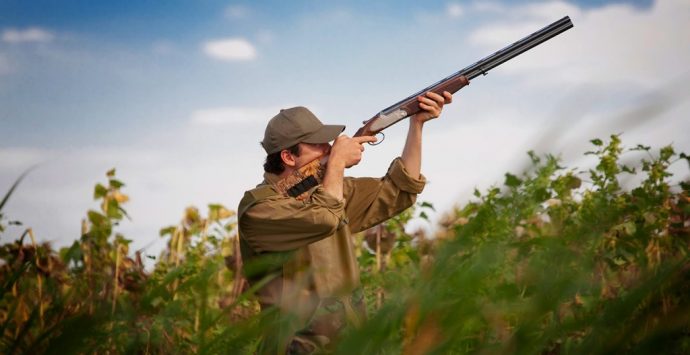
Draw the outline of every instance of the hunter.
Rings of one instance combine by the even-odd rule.
[[[375,136],[349,137],[341,134],[345,127],[341,125],[324,125],[308,108],[296,107],[282,110],[268,122],[261,144],[267,155],[264,167],[264,181],[256,187],[246,192],[238,208],[239,235],[245,274],[251,284],[266,283],[256,292],[262,311],[274,310],[275,323],[266,325],[259,353],[286,354],[306,354],[331,349],[344,326],[360,324],[366,315],[352,235],[376,225],[398,214],[414,204],[417,195],[423,190],[426,180],[420,172],[421,164],[422,132],[425,123],[440,116],[444,104],[453,101],[450,92],[439,94],[428,92],[418,98],[422,111],[410,118],[406,141],[401,156],[393,160],[383,178],[358,178],[344,177],[344,170],[361,162],[364,143],[376,142]],[[321,183],[307,190],[297,198],[286,195],[277,186],[305,165],[326,157],[327,162]],[[255,265],[264,265],[258,273]],[[258,260],[275,260],[262,263]]]

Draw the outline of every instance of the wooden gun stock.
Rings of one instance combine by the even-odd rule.
[[[379,114],[364,122],[364,124],[353,136],[355,137],[360,136],[375,135],[393,124],[406,117],[412,116],[422,111],[419,105],[418,96],[414,96],[406,99],[399,103],[396,110],[386,116]],[[465,86],[469,85],[469,81],[466,77],[461,75],[439,83],[425,91],[422,95],[428,92],[433,92],[443,96],[443,92],[447,91],[453,94]],[[399,118],[395,116],[397,111],[397,116],[404,114],[405,116]]]

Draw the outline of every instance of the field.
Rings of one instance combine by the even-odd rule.
[[[557,157],[529,154],[533,165],[523,173],[505,173],[505,181],[486,191],[475,191],[475,198],[446,213],[436,234],[428,237],[423,231],[407,234],[404,228],[411,218],[426,218],[434,206],[424,201],[387,223],[356,237],[369,318],[363,325],[347,329],[335,350],[342,354],[585,353],[690,353],[690,181],[681,182],[668,171],[674,163],[690,167],[690,158],[668,146],[657,150],[641,145],[626,149],[616,135],[606,140],[593,139],[590,154],[599,162],[588,172],[562,167]],[[130,239],[117,232],[120,221],[127,217],[125,187],[112,169],[93,191],[99,208],[86,212],[81,237],[69,247],[58,250],[39,242],[29,227],[19,236],[8,235],[6,225],[20,223],[3,214],[3,208],[15,190],[12,186],[0,204],[0,329],[2,353],[254,353],[263,318],[248,286],[241,276],[234,211],[220,205],[209,205],[205,212],[189,206],[180,222],[161,229],[160,236],[168,241],[166,250],[155,258],[154,268],[144,269],[143,255],[129,250]],[[621,162],[628,156],[642,157],[634,164]]]

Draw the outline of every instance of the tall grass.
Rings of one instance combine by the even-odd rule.
[[[408,236],[404,228],[412,217],[425,217],[432,205],[423,203],[377,228],[356,237],[369,318],[361,327],[347,329],[334,347],[335,353],[532,353],[687,353],[690,348],[690,302],[688,298],[690,223],[690,183],[672,184],[668,166],[687,163],[689,157],[668,147],[655,151],[642,145],[626,150],[616,135],[605,141],[592,139],[593,151],[586,153],[599,159],[595,168],[584,172],[563,168],[556,157],[530,154],[532,167],[522,174],[507,173],[503,185],[475,192],[475,199],[447,214],[437,235],[429,237],[420,231]],[[0,248],[0,348],[6,353],[62,352],[67,353],[253,353],[263,326],[272,318],[260,313],[246,282],[241,277],[234,213],[221,205],[210,205],[205,213],[187,207],[180,222],[161,229],[161,236],[169,242],[150,272],[144,269],[141,253],[129,251],[130,240],[116,231],[119,223],[128,216],[124,208],[129,198],[113,170],[93,189],[98,208],[87,212],[81,237],[70,246],[56,251],[48,243],[38,244],[30,229]],[[637,152],[646,155],[637,165],[622,165],[621,156]],[[636,175],[638,184],[627,189],[620,181]],[[0,203],[0,211],[16,187],[16,182]]]

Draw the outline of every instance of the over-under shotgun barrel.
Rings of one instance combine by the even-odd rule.
[[[374,134],[404,118],[415,114],[421,110],[417,98],[429,91],[441,94],[444,90],[454,93],[469,83],[469,80],[481,75],[485,75],[488,71],[573,27],[573,23],[567,15],[561,19],[526,37],[494,53],[463,69],[413,94],[381,111],[370,120],[365,122],[364,126],[354,136]],[[372,122],[378,118],[380,122]]]

